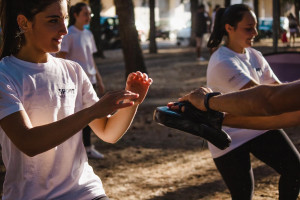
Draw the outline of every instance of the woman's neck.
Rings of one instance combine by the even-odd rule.
[[[75,23],[74,25],[77,29],[82,30],[84,29],[84,25],[80,24],[76,22]]]
[[[18,53],[14,56],[21,60],[28,61],[26,62],[39,63],[46,63],[48,60],[49,53],[42,53],[29,50],[27,48],[23,47],[22,47]]]
[[[237,53],[243,54],[244,52],[245,54],[245,48],[235,45],[231,43],[227,43],[229,44],[225,44],[226,47]]]

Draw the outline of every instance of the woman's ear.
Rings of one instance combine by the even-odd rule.
[[[231,32],[234,30],[234,27],[228,24],[225,24],[225,28],[226,32],[230,33]]]
[[[25,32],[28,31],[29,27],[30,29],[29,25],[29,21],[28,20],[24,15],[20,14],[17,16],[17,22],[20,29]]]
[[[78,14],[74,12],[73,15],[74,19],[76,20],[79,14]]]

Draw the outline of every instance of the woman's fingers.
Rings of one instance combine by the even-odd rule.
[[[139,97],[139,94],[128,91],[125,91],[127,92],[123,95],[119,97],[118,102],[123,102],[121,101],[127,100],[126,102],[128,102],[128,100],[135,100]]]
[[[152,78],[148,78],[147,84],[148,83],[150,86],[153,82],[153,79]]]
[[[185,95],[184,96],[179,98],[178,101],[188,101],[189,99],[189,97],[190,93]]]
[[[145,73],[141,74],[143,75],[143,80],[145,83],[148,79],[148,75]]]
[[[142,83],[152,84],[153,80],[152,79],[148,77],[147,73],[143,73],[139,71],[135,72],[133,72],[128,75],[128,81],[137,80],[144,82]]]

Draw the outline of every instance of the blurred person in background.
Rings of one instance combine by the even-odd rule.
[[[290,40],[290,46],[295,46],[295,41],[296,39],[299,26],[299,25],[296,18],[295,17],[291,12],[288,17],[289,23]]]
[[[64,38],[62,42],[61,49],[57,56],[63,58],[69,59],[74,61],[80,64],[87,75],[98,95],[101,96],[104,94],[105,88],[100,74],[95,63],[93,55],[97,50],[94,38],[92,34],[89,30],[85,29],[84,26],[90,23],[91,15],[91,9],[87,4],[83,3],[78,3],[70,7],[69,14],[68,34]],[[97,151],[91,141],[91,135],[92,129],[87,125],[82,132],[84,145],[86,149],[87,154],[89,158],[98,159],[104,158],[103,154]]]
[[[197,60],[199,61],[203,61],[207,60],[202,56],[202,49],[203,37],[205,33],[209,32],[209,27],[208,25],[210,20],[208,14],[205,10],[205,8],[204,4],[202,4],[198,6],[196,17],[195,36],[196,34],[196,50]]]

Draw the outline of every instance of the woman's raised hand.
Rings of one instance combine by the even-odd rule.
[[[153,81],[150,77],[149,79],[148,76],[146,73],[142,73],[139,71],[131,73],[128,76],[126,84],[126,90],[139,94],[139,96],[135,101],[136,104],[138,104],[142,103],[147,93],[149,88]]]

